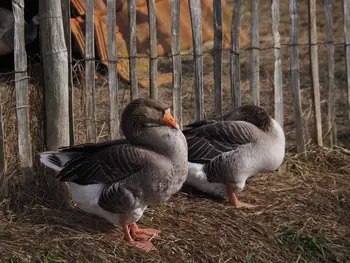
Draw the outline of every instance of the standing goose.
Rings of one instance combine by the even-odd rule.
[[[156,249],[150,241],[150,237],[158,235],[161,231],[153,229],[139,229],[136,222],[140,219],[148,205],[164,203],[175,193],[179,191],[186,179],[188,172],[186,139],[170,113],[169,105],[154,99],[136,99],[127,105],[122,113],[121,127],[126,139],[114,140],[96,144],[85,144],[72,147],[62,148],[57,152],[45,152],[40,154],[40,159],[43,164],[57,171],[59,180],[67,182],[73,199],[83,211],[101,216],[113,224],[120,224],[123,229],[125,240],[139,249],[148,252]]]
[[[0,55],[4,55],[13,51],[14,49],[14,18],[13,13],[11,10],[4,8],[0,8]],[[30,22],[31,23],[24,22],[24,30],[25,44],[27,45],[33,42],[37,36],[38,30],[39,21],[38,16],[34,16]]]
[[[257,106],[246,105],[237,108],[223,117],[222,119],[204,120],[193,123],[185,127],[183,131],[187,140],[188,148],[189,173],[186,183],[191,185],[202,191],[215,196],[223,197],[228,196],[231,204],[238,208],[243,207],[251,208],[256,206],[239,201],[234,192],[241,192],[245,185],[247,179],[257,173],[272,172],[276,170],[281,164],[284,158],[285,152],[285,138],[283,130],[280,125],[261,108]]]

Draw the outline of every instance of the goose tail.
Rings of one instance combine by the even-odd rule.
[[[79,154],[81,153],[71,152],[61,152],[47,151],[49,152],[44,152],[40,153],[40,162],[46,166],[56,171],[56,172],[60,172],[66,165],[68,163],[72,160],[81,155]]]

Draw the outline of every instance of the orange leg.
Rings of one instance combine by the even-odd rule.
[[[130,229],[132,234],[136,239],[143,240],[149,240],[153,238],[159,236],[159,235],[161,231],[159,230],[149,228],[147,229],[141,229],[136,225],[138,224],[134,223],[132,225],[131,223]]]
[[[239,201],[234,192],[233,193],[233,188],[231,184],[226,184],[227,192],[230,202],[233,205],[237,208],[243,208],[241,207],[249,208],[253,208],[258,207],[255,205],[251,205],[253,204],[246,203]]]
[[[121,223],[123,230],[124,234],[124,238],[126,242],[140,250],[143,251],[147,253],[151,251],[157,251],[156,247],[149,241],[148,240],[138,241],[133,240],[133,239],[130,234],[130,230],[129,225],[124,222]]]

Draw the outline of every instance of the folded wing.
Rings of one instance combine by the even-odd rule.
[[[188,159],[190,162],[201,163],[206,163],[218,156],[226,152],[234,151],[240,146],[248,144],[256,141],[256,136],[254,132],[254,127],[250,123],[239,121],[234,122],[230,121],[215,121],[211,120],[206,122],[205,121],[194,123],[192,130],[188,127],[184,129],[184,133],[187,139],[188,147]]]

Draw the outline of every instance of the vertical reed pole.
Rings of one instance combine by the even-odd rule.
[[[297,0],[289,0],[289,4],[291,23],[291,37],[290,35],[291,41],[291,84],[293,99],[293,103],[295,115],[296,123],[296,143],[298,152],[305,152],[304,126],[303,125],[302,111],[300,93],[300,76],[298,58],[298,13]]]
[[[260,62],[259,51],[259,0],[251,0],[251,30],[250,34],[251,40],[251,49],[250,66],[251,72],[250,81],[250,85],[252,96],[254,106],[255,105],[260,105],[260,96],[259,73]]]
[[[147,1],[148,9],[149,28],[150,38],[150,91],[150,97],[153,98],[158,99],[158,85],[157,81],[158,77],[157,60],[158,53],[157,52],[157,38],[156,17],[155,0],[149,0]]]
[[[345,45],[346,61],[347,77],[348,97],[348,113],[349,123],[348,127],[350,127],[350,0],[344,0],[344,29]]]
[[[280,38],[278,27],[280,22],[280,0],[272,0],[271,6],[272,12],[272,31],[274,42],[274,55],[275,59],[274,72],[274,115],[277,122],[283,127],[284,123],[284,118],[283,95],[282,73],[281,62]]]
[[[315,133],[316,137],[316,141],[319,146],[323,146],[322,130],[321,115],[320,90],[319,80],[318,57],[317,35],[316,14],[316,0],[308,0],[309,22],[309,48],[310,66],[311,80],[312,78],[313,93],[314,115],[316,126],[316,131]]]
[[[87,138],[87,142],[96,142],[97,136],[96,130],[95,107],[95,53],[94,44],[95,46],[94,37],[94,0],[86,0],[86,16],[85,51],[85,73],[86,95],[86,118]]]
[[[333,31],[333,24],[332,11],[333,9],[332,4],[332,0],[324,0],[324,7],[326,23],[326,34],[328,53],[328,100],[327,98],[328,106],[328,129],[330,141],[330,146],[336,145],[337,143],[335,115],[335,98],[334,93],[335,95],[334,71],[334,54]]]
[[[130,90],[131,100],[138,98],[138,86],[136,72],[136,61],[137,49],[136,42],[137,44],[136,31],[136,0],[128,0],[128,7],[129,29],[129,68],[130,84],[131,88]]]
[[[195,106],[196,104],[195,113],[195,119],[196,121],[200,120],[204,118],[204,104],[203,81],[203,73],[202,40],[202,36],[201,13],[201,4],[200,0],[189,0],[190,13],[191,19],[192,31],[194,58],[195,87]]]
[[[231,44],[230,67],[230,75],[231,91],[232,109],[241,105],[240,79],[240,18],[241,4],[241,0],[234,0],[233,12],[231,30]]]
[[[214,28],[214,63],[213,63],[215,96],[215,107],[216,117],[222,117],[222,45],[223,41],[222,22],[222,10],[221,1],[213,1]]]
[[[30,183],[34,180],[33,173],[33,168],[32,145],[30,133],[29,98],[28,78],[27,71],[27,57],[25,49],[24,15],[24,0],[12,0],[12,5],[14,17],[14,55],[15,77],[16,101],[16,109],[18,129],[18,141],[20,165],[21,171],[24,179],[24,183]]]
[[[70,2],[72,0],[62,0],[62,10],[65,39],[66,43],[68,58],[68,76],[69,98],[69,130],[70,146],[74,145],[74,122],[73,105],[74,101],[73,90],[73,86],[72,65],[72,47],[71,34],[70,13],[71,15]]]
[[[107,0],[107,32],[108,42],[107,40],[108,48],[108,64],[109,86],[109,92],[110,114],[110,137],[112,140],[118,138],[119,124],[119,114],[118,85],[117,60],[116,43],[116,0]]]
[[[172,19],[171,28],[171,44],[172,60],[173,68],[172,75],[173,97],[173,111],[174,117],[179,124],[182,129],[182,88],[181,84],[182,80],[181,59],[180,54],[180,0],[171,0],[171,21]]]

